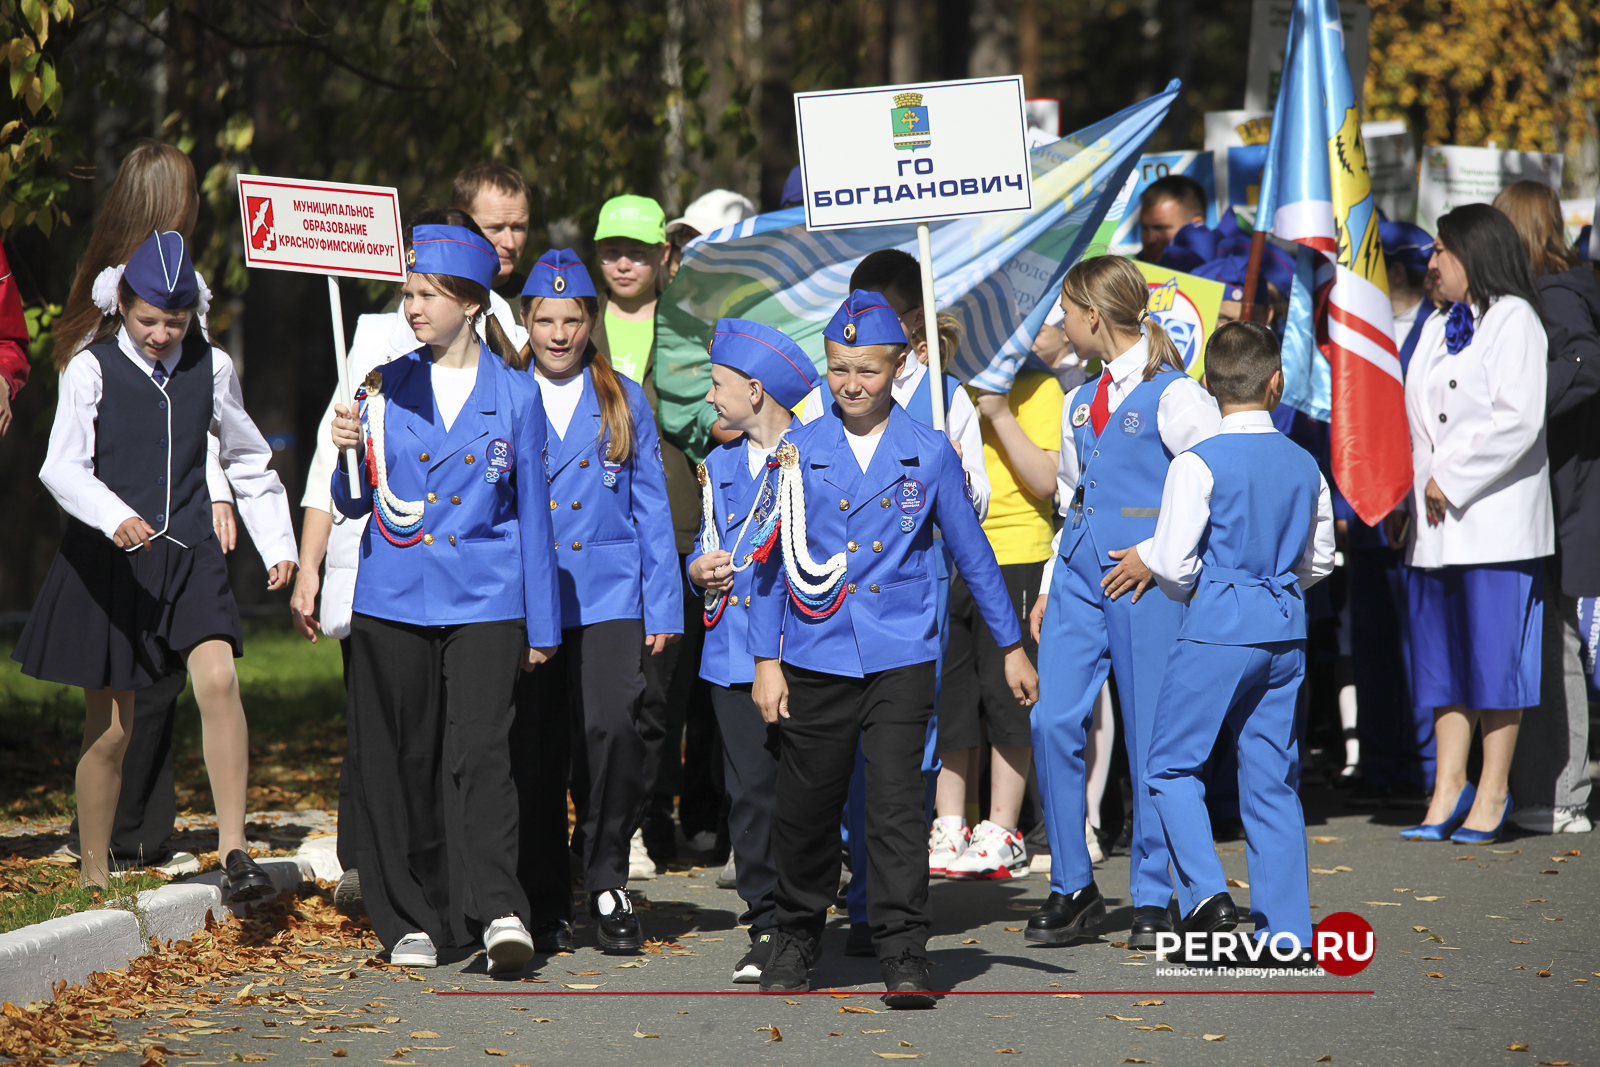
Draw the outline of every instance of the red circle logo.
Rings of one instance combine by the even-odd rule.
[[[1337,912],[1326,917],[1316,925],[1314,932],[1314,951],[1318,964],[1328,973],[1340,976],[1352,976],[1366,968],[1373,958],[1375,950],[1375,937],[1372,927],[1363,917],[1351,912]]]

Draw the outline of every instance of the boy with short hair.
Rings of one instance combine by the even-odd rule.
[[[747,645],[757,661],[752,695],[766,721],[779,724],[780,762],[771,839],[779,877],[775,893],[779,937],[760,980],[762,992],[804,991],[839,878],[839,820],[860,741],[866,759],[866,828],[869,917],[890,1008],[932,1007],[925,954],[929,926],[921,764],[939,646],[931,561],[937,524],[1005,656],[1006,679],[1016,699],[1026,705],[1037,699],[1037,676],[1020,645],[1020,631],[998,568],[966,493],[961,465],[945,436],[916,422],[892,399],[891,386],[906,357],[907,340],[897,315],[880,294],[856,290],[825,329],[828,383],[834,402],[824,417],[790,432],[780,454],[780,549],[759,565]]]
[[[1240,920],[1212,841],[1200,772],[1224,726],[1237,746],[1241,814],[1247,833],[1251,912],[1258,941],[1291,932],[1307,950],[1312,946],[1304,818],[1297,792],[1301,761],[1295,711],[1305,665],[1304,589],[1332,571],[1333,517],[1329,490],[1310,455],[1274,428],[1270,414],[1282,397],[1283,381],[1277,338],[1266,325],[1237,321],[1221,327],[1208,342],[1204,383],[1221,406],[1221,429],[1174,459],[1167,474],[1149,567],[1166,596],[1189,605],[1164,675],[1152,745],[1143,775],[1163,827],[1175,872],[1180,909],[1178,935],[1233,930]]]

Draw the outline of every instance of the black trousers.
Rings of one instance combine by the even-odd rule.
[[[581,834],[585,890],[592,892],[626,888],[630,840],[645,801],[645,745],[639,730],[639,708],[645,684],[641,666],[644,636],[642,619],[620,619],[562,630],[562,643],[553,659],[521,679],[516,691],[517,723],[513,731],[518,802],[525,825],[520,835],[525,858],[518,870],[530,899],[539,901],[535,922],[571,917],[565,794],[569,783],[576,811],[575,836]],[[529,759],[529,744],[560,744],[559,751],[542,751]]]
[[[750,684],[709,687],[723,744],[724,778],[729,798],[728,827],[737,870],[737,892],[748,908],[739,921],[758,935],[776,926],[774,895],[778,874],[772,858],[771,831],[777,787],[780,751],[779,726],[765,723],[751,696]]]
[[[527,644],[520,621],[473,623],[450,627],[423,627],[357,614],[352,618],[349,718],[360,761],[358,816],[364,824],[357,837],[355,862],[361,872],[363,900],[374,929],[387,948],[412,931],[426,932],[438,947],[469,945],[484,924],[511,913],[528,920],[529,906],[516,877],[518,852],[517,797],[512,781],[511,730],[513,688]]]
[[[348,870],[356,867],[360,836],[365,820],[357,813],[361,788],[356,743],[351,716],[347,715],[347,750],[341,762],[338,790],[339,805],[337,815],[336,855],[341,867]],[[350,689],[350,641],[348,637],[339,640],[342,665],[342,676],[348,705]]]
[[[162,675],[152,686],[135,691],[135,713],[122,768],[122,784],[117,805],[110,846],[110,855],[116,864],[161,865],[173,856],[169,843],[175,827],[176,810],[172,740],[177,701],[187,682],[187,673],[181,670]],[[69,831],[70,847],[79,852],[78,822],[75,816]]]
[[[780,720],[780,763],[771,844],[779,876],[774,896],[779,929],[819,936],[837,891],[840,863],[840,820],[854,767],[858,739],[865,759],[868,915],[876,951],[882,960],[907,951],[924,954],[930,926],[927,910],[928,881],[924,778],[920,770],[927,726],[935,699],[935,664],[930,661],[855,678],[821,673],[785,664],[789,718]]]

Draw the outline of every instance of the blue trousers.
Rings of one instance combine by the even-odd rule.
[[[1110,671],[1115,670],[1124,726],[1123,738],[1134,783],[1143,777],[1162,680],[1184,610],[1152,585],[1135,605],[1129,593],[1111,601],[1099,586],[1111,563],[1102,564],[1087,536],[1067,560],[1057,559],[1041,631],[1039,662],[1040,699],[1032,711],[1032,741],[1035,765],[1052,857],[1051,890],[1067,895],[1089,884],[1094,876],[1085,840],[1086,799],[1085,744],[1096,698]],[[1172,891],[1166,844],[1146,790],[1134,788],[1131,840],[1130,896],[1135,907],[1166,907]],[[1205,737],[1206,758],[1216,731]]]
[[[1299,798],[1300,756],[1296,706],[1305,670],[1305,641],[1288,641],[1242,646],[1197,643],[1180,639],[1171,652],[1156,715],[1156,729],[1143,782],[1158,812],[1177,878],[1177,893],[1182,914],[1187,915],[1201,900],[1228,890],[1223,869],[1213,844],[1200,773],[1220,729],[1225,728],[1237,746],[1240,814],[1246,828],[1251,912],[1258,938],[1284,932],[1295,934],[1303,946],[1311,946],[1305,823]]]

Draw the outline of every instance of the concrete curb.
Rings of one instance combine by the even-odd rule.
[[[0,935],[0,1000],[22,1005],[51,997],[56,982],[82,983],[92,973],[123,968],[129,961],[147,952],[150,936],[165,941],[188,938],[203,928],[209,911],[222,915],[220,871],[138,893],[135,910],[105,908],[63,916]],[[298,858],[262,861],[279,892],[296,890],[300,882],[316,880],[312,863]],[[250,904],[232,908],[234,914],[244,915]]]

